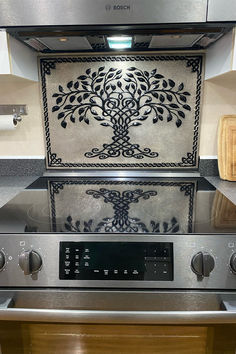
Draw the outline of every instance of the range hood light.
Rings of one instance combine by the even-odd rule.
[[[122,49],[131,48],[132,46],[132,37],[128,37],[124,36],[125,37],[107,37],[108,44],[110,49]]]
[[[59,38],[59,41],[62,42],[67,42],[68,40],[68,38]]]

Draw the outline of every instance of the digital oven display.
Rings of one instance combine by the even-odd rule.
[[[161,281],[173,281],[173,244],[164,242],[83,242],[60,242],[60,263],[59,276],[61,280],[128,280]]]

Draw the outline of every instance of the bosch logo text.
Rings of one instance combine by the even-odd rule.
[[[112,6],[108,4],[108,5],[105,6],[105,8],[107,11],[114,10],[130,10],[130,5],[114,5]]]

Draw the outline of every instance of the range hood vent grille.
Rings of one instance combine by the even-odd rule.
[[[84,50],[89,51],[87,50],[92,50],[92,46],[91,45],[86,37],[70,36],[72,37],[43,37],[32,39],[26,40],[25,42],[30,45],[34,47],[34,49],[45,50],[54,51],[72,51],[77,50],[79,51]]]
[[[156,49],[165,47],[166,48],[172,48],[187,47],[187,48],[191,47],[200,40],[203,36],[201,33],[201,35],[197,34],[187,34],[185,35],[169,35],[157,36],[153,36],[149,45],[149,48],[153,48]]]
[[[220,38],[224,34],[228,32],[229,28],[212,27],[207,29],[203,27],[195,28],[188,27],[174,28],[146,28],[140,29],[130,28],[122,31],[114,26],[110,28],[105,27],[96,31],[94,29],[84,30],[63,28],[59,29],[37,29],[25,31],[25,29],[19,30],[7,30],[12,35],[37,51],[47,53],[91,51],[93,52],[114,51],[108,47],[107,37],[118,36],[132,36],[133,38],[131,50],[146,51],[168,49],[203,49]]]

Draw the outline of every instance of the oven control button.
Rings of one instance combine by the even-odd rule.
[[[0,271],[4,268],[5,264],[5,256],[3,252],[1,250],[0,253]]]
[[[230,259],[230,267],[232,271],[236,274],[236,253],[233,253]]]
[[[41,256],[35,251],[33,250],[30,250],[22,252],[19,258],[19,264],[25,275],[29,275],[35,273],[36,273],[41,270],[42,264],[42,260]]]
[[[214,259],[209,253],[205,252],[199,252],[193,256],[191,263],[191,265],[193,272],[200,276],[205,277],[209,277],[210,274],[213,269],[214,269],[215,263]]]

